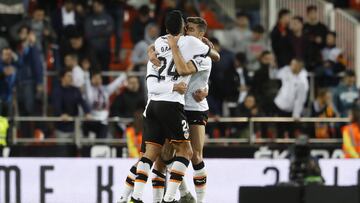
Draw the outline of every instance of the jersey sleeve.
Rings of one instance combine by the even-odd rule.
[[[208,46],[197,38],[191,36],[187,36],[183,39],[185,40],[184,44],[185,44],[182,48],[180,45],[180,50],[186,62],[197,56],[201,56],[205,57],[209,54],[211,50],[209,46]]]
[[[209,70],[211,67],[211,60],[207,60],[207,58],[200,56],[198,56],[193,59],[191,59],[191,61],[195,67],[197,72],[202,71]]]

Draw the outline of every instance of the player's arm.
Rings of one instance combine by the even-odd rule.
[[[192,74],[196,72],[197,70],[197,69],[193,63],[192,61],[186,62],[182,55],[181,54],[179,47],[177,46],[177,42],[179,38],[179,36],[173,37],[175,36],[169,35],[168,38],[168,42],[170,47],[172,51],[173,58],[176,68],[176,69],[179,74],[179,75],[184,76]]]
[[[155,46],[156,45],[152,44],[148,46],[147,51],[148,57],[150,62],[152,62],[155,66],[159,67],[161,66],[161,62],[160,61],[157,57],[157,55],[155,50]]]
[[[175,91],[182,95],[186,93],[187,89],[187,87],[186,83],[182,82],[175,84],[174,84],[171,82],[159,82],[158,80],[158,76],[154,75],[148,75],[146,78],[147,86],[149,95],[150,94],[163,94],[170,93]]]
[[[203,37],[202,40],[204,43],[210,47],[209,57],[213,60],[212,61],[216,62],[220,61],[220,55],[215,49],[213,44],[210,40],[205,37]]]

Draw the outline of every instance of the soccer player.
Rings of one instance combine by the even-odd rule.
[[[136,177],[131,202],[142,202],[142,195],[149,173],[154,161],[158,158],[161,152],[161,148],[167,138],[174,148],[176,155],[170,171],[170,179],[167,185],[167,189],[164,197],[163,202],[175,202],[175,195],[180,183],[182,180],[192,155],[191,145],[189,139],[189,129],[184,110],[185,99],[183,95],[173,91],[173,86],[174,82],[183,82],[187,85],[191,76],[187,76],[195,72],[185,66],[174,66],[175,62],[166,36],[162,36],[155,41],[155,49],[159,54],[159,59],[162,65],[157,71],[153,68],[151,63],[148,64],[147,81],[149,95],[151,93],[151,98],[146,107],[144,114],[144,136],[146,148],[144,155],[140,160],[137,166]],[[210,53],[211,49],[197,38],[190,36],[181,36],[178,41],[178,45],[185,61],[190,61],[194,56],[201,55],[205,56]],[[184,24],[180,11],[172,11],[166,16],[165,25],[168,32],[173,36],[181,34]],[[157,90],[153,89],[154,83],[161,83],[165,84],[162,91],[167,93],[156,94]],[[192,59],[193,63],[197,63]]]
[[[208,82],[211,70],[212,63],[211,58],[199,55],[201,56],[195,56],[195,59],[191,61],[195,63],[187,66],[197,72],[191,76],[188,90],[185,96],[185,113],[187,117],[187,120],[190,125],[190,135],[193,152],[193,156],[191,160],[194,170],[194,181],[197,199],[196,202],[200,203],[204,202],[207,175],[206,174],[205,165],[203,161],[203,149],[205,137],[205,127],[208,117],[208,104],[205,98],[207,96]],[[202,39],[206,33],[207,25],[206,21],[199,17],[187,17],[186,34],[192,36]],[[176,45],[176,41],[178,37],[170,37],[169,38],[170,49],[171,48],[176,66],[181,66],[185,64],[185,62],[179,50]],[[181,198],[179,202],[194,202],[193,198],[187,189],[185,181],[183,181],[180,186],[180,190]],[[164,150],[163,159],[166,160],[170,160],[173,155],[171,150]]]

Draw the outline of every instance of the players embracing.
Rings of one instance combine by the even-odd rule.
[[[132,197],[130,202],[142,202],[142,195],[154,162],[162,162],[161,155],[163,148],[174,148],[174,158],[170,149],[163,157],[169,157],[166,161],[169,166],[170,178],[166,185],[166,191],[164,195],[165,173],[158,163],[153,171],[157,177],[152,179],[154,189],[161,190],[156,193],[158,199],[154,198],[154,202],[161,200],[165,202],[175,202],[175,196],[188,166],[191,160],[194,170],[194,183],[196,187],[197,202],[203,202],[205,194],[206,176],[205,166],[202,154],[205,136],[205,126],[207,121],[208,107],[206,99],[211,68],[211,59],[207,56],[209,55],[215,60],[219,60],[219,54],[211,47],[211,43],[205,39],[206,44],[201,41],[206,31],[206,21],[198,17],[191,17],[187,19],[186,36],[183,36],[184,24],[181,12],[173,11],[166,16],[165,25],[169,34],[158,38],[155,42],[155,52],[150,53],[152,61],[148,63],[146,80],[148,91],[148,101],[144,114],[144,132],[143,138],[145,145],[144,154],[137,164]],[[183,196],[191,193],[185,192]],[[171,164],[168,163],[171,157]],[[160,65],[158,68],[155,64]]]

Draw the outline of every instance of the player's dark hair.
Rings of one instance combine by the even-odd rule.
[[[181,33],[182,25],[183,21],[181,12],[178,10],[172,10],[174,11],[170,11],[166,16],[165,21],[165,26],[167,30],[168,33],[172,35],[177,35]]]
[[[306,7],[306,12],[308,13],[312,11],[317,11],[318,9],[316,5],[310,5]]]
[[[187,22],[196,24],[198,28],[199,28],[201,32],[206,32],[207,28],[207,23],[203,18],[199,17],[189,17],[185,20],[187,20]]]
[[[282,8],[284,9],[281,9],[278,13],[278,20],[280,20],[283,16],[288,15],[290,14],[290,10],[288,9]]]

